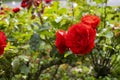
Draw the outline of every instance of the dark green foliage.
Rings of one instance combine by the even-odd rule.
[[[39,50],[40,44],[41,43],[40,36],[38,33],[33,33],[33,36],[32,34],[29,42],[29,44],[31,49],[35,51]]]

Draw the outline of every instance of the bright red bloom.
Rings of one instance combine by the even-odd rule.
[[[33,5],[36,7],[40,6],[38,5],[43,1],[41,0],[22,0],[21,5],[22,8],[28,8],[28,9]]]
[[[86,24],[91,25],[93,29],[97,29],[96,28],[100,22],[100,18],[97,16],[88,14],[88,15],[83,16],[81,20],[81,22],[82,22]]]
[[[1,56],[4,52],[4,48],[6,47],[6,37],[4,33],[5,32],[0,31],[0,54]]]
[[[12,10],[15,14],[16,13],[20,11],[20,8],[16,7],[17,8],[13,8]]]
[[[45,0],[46,3],[50,3],[52,0]]]
[[[68,29],[68,32],[66,36],[66,44],[69,49],[75,54],[84,55],[90,52],[94,47],[94,42],[96,34],[96,30],[94,29],[89,25],[83,24],[84,23],[81,23],[73,25]]]
[[[27,7],[27,4],[26,3],[22,3],[21,6],[23,8]]]
[[[28,6],[28,0],[22,0],[21,5],[22,8],[24,8]]]
[[[62,54],[63,54],[67,48],[65,44],[65,42],[66,32],[64,30],[60,30],[56,32],[56,39],[55,44],[57,48],[61,55]]]
[[[0,12],[0,16],[1,15],[5,14],[5,12]]]

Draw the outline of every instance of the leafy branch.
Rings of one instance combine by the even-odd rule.
[[[55,59],[50,61],[49,63],[46,64],[43,64],[43,65],[39,66],[39,68],[37,70],[34,74],[29,74],[29,76],[28,76],[27,80],[39,80],[39,77],[41,75],[42,71],[46,70],[48,68],[52,67],[52,66],[54,66],[54,65],[61,65],[61,64],[67,63],[67,61],[62,61],[62,59]],[[33,75],[33,76],[32,75]],[[33,77],[33,78],[32,78]]]

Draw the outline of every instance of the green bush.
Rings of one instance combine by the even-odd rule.
[[[95,4],[97,5],[90,5],[94,2],[91,2],[91,4],[85,0],[68,0],[65,7],[62,7],[62,3],[61,5],[59,1],[54,1],[48,4],[46,3],[40,3],[39,7],[35,8],[32,4],[30,8],[20,8],[20,11],[15,13],[10,8],[6,8],[6,6],[3,6],[4,9],[1,11],[5,12],[4,14],[0,15],[0,30],[4,31],[7,37],[7,45],[5,49],[4,54],[0,56],[0,80],[115,80],[119,80],[120,71],[119,67],[120,53],[119,55],[120,47],[119,41],[120,31],[119,33],[120,26],[119,21],[120,23],[119,17],[120,7],[116,7],[108,6],[107,5],[106,0],[103,0],[103,2],[99,0],[92,0],[97,3]],[[98,27],[97,28],[97,32],[95,42],[95,46],[93,50],[88,54],[83,56],[72,54],[72,52],[71,51],[67,51],[63,54],[59,53],[55,46],[55,42],[56,36],[55,34],[57,30],[66,30],[73,24],[80,22],[80,19],[86,14],[96,15],[100,17],[101,21]],[[106,6],[102,5],[104,3]]]

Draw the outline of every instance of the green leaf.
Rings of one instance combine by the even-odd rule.
[[[33,34],[30,39],[29,44],[31,49],[35,51],[38,50],[39,50],[40,42],[41,44],[40,35],[37,33],[33,33]]]
[[[107,38],[112,38],[113,36],[113,32],[108,32],[106,35]]]
[[[20,63],[20,62],[18,58],[16,58],[16,60],[15,58],[11,64],[14,72],[15,72],[19,69]]]
[[[73,53],[68,52],[64,54],[64,58],[65,58],[72,54]]]
[[[98,4],[107,3],[108,0],[92,0],[94,1]]]
[[[21,71],[21,73],[26,74],[28,74],[30,71],[29,67],[25,66],[27,65],[22,65],[20,69]]]

